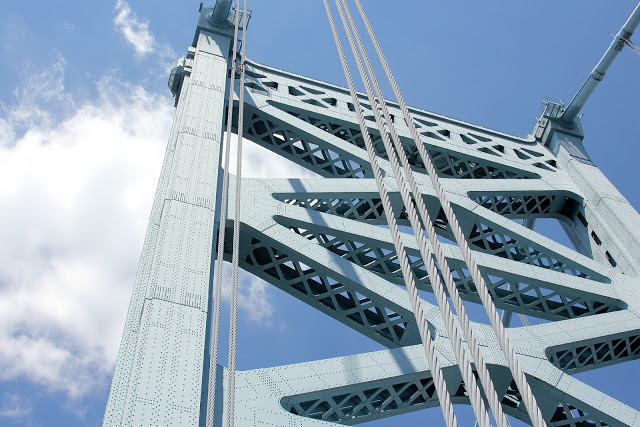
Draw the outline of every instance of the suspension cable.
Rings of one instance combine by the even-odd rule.
[[[222,289],[223,256],[225,241],[227,213],[230,154],[231,142],[231,133],[235,76],[235,70],[234,70],[237,54],[237,48],[239,21],[240,13],[237,9],[234,21],[234,39],[232,53],[232,67],[230,81],[230,88],[227,109],[227,119],[225,144],[223,148],[225,153],[223,180],[220,203],[220,213],[217,248],[216,271],[216,280],[214,302],[213,327],[211,349],[211,354],[209,362],[209,379],[207,400],[206,427],[213,427],[214,417],[215,396],[217,377],[217,370],[221,305]]]
[[[438,264],[443,272],[449,293],[460,316],[464,337],[472,348],[473,359],[477,362],[481,380],[487,392],[491,409],[493,410],[498,424],[502,427],[506,426],[507,421],[474,334],[446,260],[442,252],[431,220],[396,131],[393,125],[382,93],[346,1],[342,0],[345,11],[375,91],[379,108],[373,108],[374,113],[397,183],[415,235],[418,241],[420,253],[427,268],[437,302],[448,333],[451,337],[457,362],[469,394],[471,404],[478,420],[483,427],[491,424],[470,362],[466,355],[462,339],[458,330],[430,249],[419,221],[414,204],[416,203],[423,222],[427,227],[427,233],[437,255]],[[366,78],[358,52],[354,50],[370,103],[374,106],[376,101]],[[413,193],[413,200],[404,180],[396,154],[397,150],[408,182]],[[381,109],[387,128],[393,138],[394,150],[389,139],[389,133],[384,130],[385,123],[380,114]]]
[[[628,46],[630,50],[639,55],[640,55],[640,46],[637,45],[632,42],[628,39],[628,38],[623,40],[623,41],[627,47]]]
[[[447,426],[453,427],[458,425],[453,409],[444,376],[442,372],[424,313],[420,304],[420,300],[415,283],[414,276],[407,258],[386,188],[384,184],[372,142],[365,123],[359,99],[357,95],[331,11],[327,0],[323,0],[333,35],[355,108],[372,169],[392,236],[402,273],[406,283],[413,311],[418,327],[423,345],[436,387],[436,394],[441,403],[441,407]],[[344,19],[342,10],[337,0],[335,0],[341,15]],[[348,34],[349,41],[353,42]]]
[[[245,72],[245,62],[247,18],[247,0],[244,0],[242,41],[241,54],[241,62],[237,65],[237,69],[240,73],[239,98],[238,128],[237,141],[237,155],[234,222],[233,237],[232,268],[232,288],[230,318],[228,376],[227,407],[227,418],[226,427],[233,427],[234,423],[235,393],[236,344],[237,332],[238,281],[239,241],[240,230],[242,167],[243,110],[244,100]]]
[[[533,425],[537,427],[547,426],[545,422],[510,341],[502,324],[485,282],[474,259],[468,244],[434,168],[430,156],[421,141],[404,100],[364,11],[359,0],[355,0],[368,32],[376,50],[403,114],[427,171],[432,184],[447,218],[462,254],[471,274],[481,300],[489,318],[492,327],[495,332],[509,368],[520,392]]]

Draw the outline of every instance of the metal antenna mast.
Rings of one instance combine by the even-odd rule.
[[[140,261],[103,423],[107,426],[172,425],[223,425],[229,416],[229,424],[281,426],[356,424],[440,405],[439,396],[450,396],[450,402],[490,406],[463,378],[486,381],[478,364],[463,373],[457,363],[466,352],[479,351],[495,388],[490,397],[509,415],[531,424],[530,414],[496,335],[488,325],[465,321],[424,300],[412,305],[404,288],[410,275],[419,291],[443,292],[432,262],[421,257],[436,246],[405,232],[391,235],[389,225],[419,226],[415,211],[444,240],[455,241],[452,218],[442,205],[450,205],[492,301],[497,309],[550,321],[541,324],[505,330],[546,426],[640,426],[640,412],[574,379],[573,374],[640,357],[640,216],[595,165],[585,150],[578,112],[640,21],[639,4],[568,108],[548,101],[530,137],[519,138],[412,107],[389,101],[370,102],[365,94],[356,94],[356,103],[348,89],[241,58],[246,89],[241,93],[233,62],[234,22],[243,22],[229,0],[218,0],[213,7],[201,7],[195,36],[186,56],[175,63],[168,84],[176,99],[176,112]],[[217,248],[230,261],[232,236],[236,241],[239,266],[332,318],[388,348],[382,351],[256,370],[230,372],[210,359],[213,322]],[[242,182],[239,199],[226,190],[222,144],[224,131],[235,133],[320,175],[315,179],[253,179],[228,176],[229,189]],[[481,302],[482,296],[458,244],[442,243],[435,253],[447,260],[435,263],[437,275],[451,281],[465,304]],[[536,218],[557,218],[575,247],[574,251],[531,230]],[[425,203],[411,204],[402,180],[406,178]],[[461,346],[456,327],[473,334],[473,341]],[[346,1],[340,2],[361,46]],[[433,185],[426,167],[433,168],[441,185]],[[390,145],[390,134],[403,167],[402,171]],[[236,210],[236,201],[243,207],[236,229]],[[420,152],[426,151],[433,165],[426,165]],[[439,370],[432,372],[429,360],[439,363]],[[422,320],[422,337],[414,313]],[[244,120],[238,119],[239,106],[244,109]]]
[[[593,92],[600,81],[602,81],[606,72],[617,56],[628,42],[630,38],[640,22],[640,2],[634,10],[628,19],[615,36],[606,52],[600,60],[561,116],[561,123],[567,126],[574,126],[574,121],[590,96]]]

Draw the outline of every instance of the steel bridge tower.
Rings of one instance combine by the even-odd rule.
[[[398,259],[384,216],[352,100],[347,89],[245,59],[244,137],[320,175],[319,179],[243,179],[240,267],[389,349],[382,351],[236,373],[236,425],[298,426],[359,423],[439,405],[433,379],[404,287]],[[551,322],[507,331],[548,426],[640,426],[640,412],[573,378],[572,374],[634,359],[640,355],[640,216],[591,160],[582,143],[583,135],[575,106],[587,100],[579,97],[569,108],[548,101],[530,137],[519,138],[412,107],[411,114],[440,177],[497,308]],[[229,86],[233,32],[230,0],[219,0],[215,7],[201,7],[193,44],[172,71],[169,85],[176,97],[176,112],[143,248],[104,419],[104,426],[177,425],[204,425],[207,396],[213,275],[218,231],[221,226],[231,230],[232,209],[227,223],[219,224],[222,149],[227,94],[239,88]],[[491,329],[478,323],[474,327],[505,413],[527,422],[531,422]],[[437,307],[422,300],[453,403],[469,403],[469,397]],[[450,226],[429,183],[406,122],[398,118],[394,123],[439,236],[453,241]],[[363,99],[364,114],[399,224],[409,224],[370,106]],[[468,302],[479,303],[478,292],[456,245],[445,242],[444,250],[461,296]],[[558,218],[576,249],[571,250],[531,230],[536,218]],[[403,238],[420,290],[431,291],[431,284],[414,238],[408,233]],[[225,369],[218,366],[215,424],[223,425]],[[596,68],[585,85],[590,92],[605,72]],[[396,103],[386,103],[393,117],[403,117]],[[231,132],[239,131],[235,120]]]

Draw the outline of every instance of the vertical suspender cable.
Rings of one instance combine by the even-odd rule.
[[[409,113],[408,109],[369,22],[359,0],[355,0],[361,15],[393,90],[416,145],[424,163],[433,186],[454,234],[464,259],[468,267],[492,326],[495,332],[514,380],[522,396],[533,425],[537,427],[541,427],[546,425],[536,401],[508,337],[504,327],[501,322],[490,294],[473,256],[448,199],[436,173],[429,155],[421,140]]]
[[[409,295],[413,311],[419,330],[423,345],[436,387],[436,393],[441,403],[441,407],[447,427],[458,426],[443,374],[441,370],[425,316],[421,306],[413,274],[408,261],[391,206],[387,191],[382,180],[382,176],[376,159],[376,155],[362,113],[362,109],[348,67],[346,59],[329,5],[327,0],[323,0],[336,45],[355,108],[372,169],[390,229]],[[335,0],[339,10],[342,16],[340,4]]]
[[[237,334],[238,277],[239,239],[240,230],[242,167],[243,110],[244,98],[245,72],[245,60],[247,24],[247,0],[244,0],[241,62],[239,68],[240,73],[239,96],[238,130],[237,143],[237,156],[234,223],[233,236],[232,271],[232,289],[230,319],[229,346],[228,379],[227,404],[227,427],[233,427],[234,423],[235,391],[236,342]]]
[[[207,400],[206,427],[213,427],[215,399],[215,391],[217,379],[217,369],[222,289],[223,256],[225,241],[228,198],[229,165],[230,161],[231,133],[235,77],[235,73],[234,69],[237,55],[237,46],[239,22],[239,8],[237,8],[236,15],[234,21],[234,38],[232,54],[232,63],[229,95],[227,109],[227,117],[225,145],[224,144],[225,156],[222,189],[220,203],[220,211],[219,226],[217,248],[216,271],[216,280],[214,300],[213,327],[212,335],[211,352],[209,363],[209,379]]]
[[[342,0],[347,17],[351,26],[365,65],[376,93],[379,106],[375,107],[376,101],[362,66],[358,51],[354,51],[359,67],[374,114],[405,206],[416,238],[420,252],[428,272],[442,317],[454,348],[455,356],[468,392],[472,406],[481,426],[491,425],[470,361],[466,356],[466,352],[443,287],[442,282],[416,212],[415,203],[426,227],[430,242],[435,250],[438,263],[443,271],[448,290],[455,308],[459,314],[464,336],[472,350],[472,355],[478,367],[481,381],[484,386],[498,425],[506,427],[507,421],[469,321],[440,245],[420,191],[415,180],[403,148],[391,119],[382,93],[346,1]],[[396,150],[399,156],[410,188],[413,193],[413,200],[404,180],[397,157]],[[389,132],[395,146],[395,151],[389,138]],[[380,114],[380,109],[384,116],[384,122]],[[384,130],[385,120],[388,132]]]

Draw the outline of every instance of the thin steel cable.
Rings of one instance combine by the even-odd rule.
[[[627,39],[626,38],[625,43],[629,48],[631,51],[639,55],[640,55],[640,47],[629,40]]]
[[[628,38],[621,37],[616,34],[616,35],[610,33],[610,35],[619,40],[623,42],[623,44],[627,46],[631,51],[639,55],[640,55],[640,46],[639,46],[635,44]]]
[[[361,4],[360,0],[355,0],[365,25],[379,57],[411,133],[428,173],[429,177],[451,227],[464,259],[468,267],[492,327],[495,332],[509,368],[511,372],[525,404],[528,413],[534,426],[541,427],[546,425],[536,401],[504,327],[481,274],[451,206],[433,166],[430,156],[421,141],[404,100],[364,11]]]
[[[445,281],[455,307],[459,314],[464,337],[472,348],[473,359],[479,367],[481,381],[487,392],[491,409],[494,411],[498,425],[505,427],[507,422],[488,370],[483,358],[445,257],[441,250],[434,227],[396,131],[393,125],[382,93],[346,1],[342,0],[345,12],[351,26],[365,65],[376,94],[376,99],[366,78],[358,52],[353,50],[363,79],[370,104],[374,106],[373,110],[394,174],[416,238],[418,241],[420,253],[427,268],[437,302],[448,333],[451,337],[457,362],[467,388],[471,404],[481,426],[491,425],[471,364],[468,358],[436,266],[417,214],[412,199],[417,203],[418,211],[427,229],[428,238],[436,252],[436,257],[445,277]],[[407,189],[398,161],[396,151],[400,156],[401,163],[412,193]],[[384,130],[385,126],[391,134],[395,151],[389,138],[389,133]],[[381,110],[384,116],[384,122],[380,114]]]
[[[207,402],[206,427],[213,427],[214,418],[215,392],[217,377],[217,369],[222,289],[223,260],[223,256],[225,241],[228,199],[229,168],[230,160],[231,134],[233,103],[234,94],[235,74],[234,70],[237,54],[237,46],[239,22],[239,18],[240,14],[238,9],[234,21],[234,40],[232,52],[232,67],[230,81],[230,86],[227,110],[226,138],[224,147],[225,153],[223,180],[220,207],[219,229],[218,236],[216,268],[216,280],[214,302],[213,327],[211,349],[211,354],[209,362],[209,378]]]
[[[441,403],[441,408],[447,426],[452,427],[458,425],[444,377],[440,367],[426,319],[423,312],[414,279],[397,226],[386,188],[383,182],[381,173],[376,159],[376,155],[362,113],[362,109],[357,95],[331,11],[327,0],[323,0],[336,45],[355,108],[372,169],[392,236],[411,303],[427,358],[436,387],[436,394]],[[344,22],[343,12],[337,0],[336,4]],[[354,42],[348,33],[350,44]]]
[[[243,114],[245,75],[245,62],[247,18],[247,0],[244,0],[242,41],[241,54],[241,62],[238,67],[240,73],[239,96],[238,130],[237,139],[237,155],[235,199],[232,263],[232,292],[231,297],[230,320],[228,370],[227,410],[226,427],[233,427],[234,423],[235,395],[236,342],[237,336],[238,277],[239,243],[241,208],[242,160]]]

